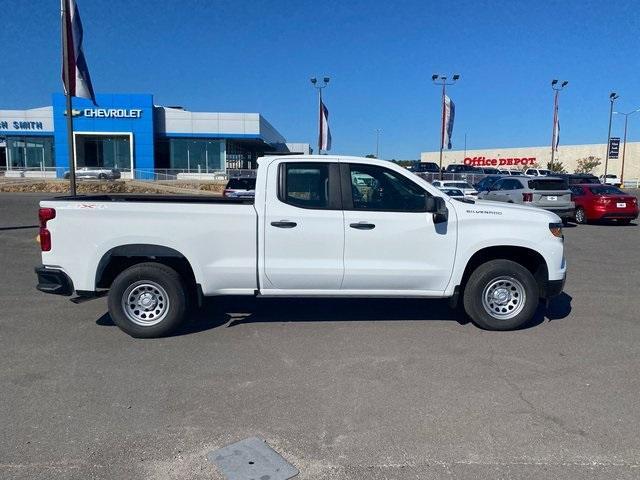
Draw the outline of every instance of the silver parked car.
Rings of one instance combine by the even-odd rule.
[[[574,218],[575,206],[571,198],[571,192],[565,179],[556,177],[542,176],[533,178],[526,176],[512,176],[501,178],[490,186],[488,190],[479,193],[478,198],[482,199],[527,205],[545,209],[557,214],[565,223],[569,220]]]
[[[118,169],[114,169],[99,167],[82,167],[75,170],[75,175],[77,179],[90,179],[109,180],[113,180],[121,178],[121,173]],[[63,176],[67,180],[70,176],[70,172],[66,171]]]

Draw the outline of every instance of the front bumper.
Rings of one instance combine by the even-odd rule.
[[[560,218],[565,219],[573,219],[575,216],[575,209],[574,207],[566,208],[559,208],[557,209],[541,207],[559,216]]]
[[[542,286],[541,297],[546,299],[554,297],[560,295],[563,291],[566,279],[566,273],[561,280],[546,280]]]
[[[34,268],[38,278],[37,290],[45,293],[69,296],[73,294],[74,290],[73,282],[66,273],[61,270],[41,266]]]

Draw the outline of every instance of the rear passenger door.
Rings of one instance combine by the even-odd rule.
[[[343,257],[344,245],[343,214],[341,207],[339,167],[337,163],[321,162],[275,161],[268,166],[265,210],[263,218],[264,252],[261,256],[265,281],[261,288],[266,294],[270,290],[293,290],[297,291],[312,290],[317,294],[319,290],[336,290],[340,288],[343,275]]]

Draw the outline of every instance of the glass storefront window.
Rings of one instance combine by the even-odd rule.
[[[7,169],[40,169],[53,167],[53,138],[49,137],[18,137],[8,136],[6,139],[6,161]]]
[[[79,168],[85,167],[94,168],[109,168],[127,171],[131,169],[131,161],[130,140],[129,136],[119,135],[77,135],[75,139],[76,143],[76,152],[77,156],[76,163]]]
[[[183,139],[169,138],[170,152],[170,168],[190,172],[212,172],[225,170],[224,159],[225,144],[224,140],[202,139]]]

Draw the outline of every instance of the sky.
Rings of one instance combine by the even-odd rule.
[[[152,93],[158,105],[181,105],[192,111],[259,112],[291,142],[317,143],[317,96],[308,79],[313,76],[332,78],[324,92],[333,140],[332,153],[362,155],[375,152],[376,129],[380,129],[380,156],[389,159],[418,159],[421,151],[438,150],[441,94],[430,78],[433,73],[462,75],[460,80],[447,91],[457,106],[452,147],[463,150],[466,133],[467,149],[549,145],[551,140],[553,95],[549,82],[554,78],[570,81],[560,97],[561,144],[606,143],[610,91],[620,94],[614,109],[627,112],[640,107],[640,5],[635,1],[444,1],[275,0],[271,1],[165,0],[158,2],[122,0],[77,0],[84,27],[84,48],[96,93]],[[20,109],[51,105],[51,93],[61,91],[59,0],[0,0],[0,109]],[[629,140],[640,140],[640,114],[629,119]],[[612,136],[622,136],[623,116],[614,116]]]

